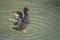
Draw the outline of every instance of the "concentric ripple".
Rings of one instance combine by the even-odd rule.
[[[0,19],[1,17],[0,22],[1,22],[0,25],[0,40],[60,40],[59,36],[60,38],[59,34],[60,36],[60,10],[59,12],[60,8],[58,4],[57,6],[58,3],[56,2],[59,0],[24,0],[26,1],[20,0],[8,0],[10,1],[6,0],[7,1],[1,0],[1,1],[0,5],[1,3],[0,11]],[[31,7],[32,10],[29,14],[28,12],[30,19],[30,24],[27,26],[26,31],[28,32],[24,33],[19,31],[17,31],[13,29],[12,30],[13,24],[8,21],[9,18],[13,16],[11,16],[12,14],[11,15],[12,10],[23,10],[21,9],[25,6],[27,6]],[[60,3],[60,2],[59,1],[59,3]],[[24,3],[24,4],[23,5],[23,3]],[[3,7],[4,6],[6,7]]]

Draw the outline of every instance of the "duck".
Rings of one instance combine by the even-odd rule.
[[[30,11],[30,8],[26,7],[25,6],[22,13],[24,17],[23,17],[21,21],[16,28],[13,29],[19,30],[23,32],[27,32],[25,30],[27,26],[30,22],[29,15],[28,16],[28,11]]]

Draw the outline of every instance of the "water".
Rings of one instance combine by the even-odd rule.
[[[0,0],[0,40],[60,40],[60,0]],[[13,29],[12,30],[13,24],[7,20],[11,17],[12,17],[12,11],[15,10],[21,10],[26,6],[27,6],[31,8],[32,10],[29,14],[30,19],[30,23],[26,29],[27,32],[25,33],[19,32],[21,31],[17,31]]]

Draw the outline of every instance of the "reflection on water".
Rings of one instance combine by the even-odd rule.
[[[0,0],[0,19],[1,17],[0,22],[1,22],[0,25],[0,40],[60,40],[60,6],[59,3],[60,5],[60,0],[25,0],[27,1],[19,0],[7,0],[3,1],[5,0]],[[32,8],[32,12],[29,13],[30,20],[30,24],[28,26],[26,30],[28,31],[25,33],[19,32],[21,31],[17,31],[11,28],[14,27],[12,26],[14,25],[9,22],[8,21],[8,20],[11,16],[12,15],[11,12],[13,10],[23,10],[21,9],[25,6],[28,6]]]

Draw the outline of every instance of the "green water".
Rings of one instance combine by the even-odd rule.
[[[60,40],[60,0],[0,0],[0,40]],[[32,10],[29,14],[30,19],[30,23],[26,29],[27,32],[25,33],[19,32],[21,31],[17,31],[13,29],[12,30],[13,24],[7,20],[12,17],[12,11],[15,10],[21,10],[26,6],[27,6],[31,8]]]

